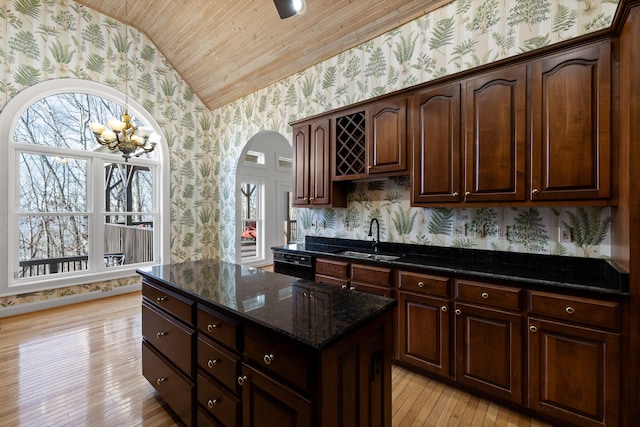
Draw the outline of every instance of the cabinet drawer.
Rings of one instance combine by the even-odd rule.
[[[613,329],[620,329],[620,304],[616,302],[611,302],[535,291],[530,291],[529,296],[529,312],[533,314],[541,315],[574,322],[582,323],[587,325]]]
[[[488,306],[513,310],[519,310],[521,306],[520,302],[522,289],[513,287],[492,285],[476,282],[456,280],[456,299],[458,300],[476,303]]]
[[[197,381],[197,400],[201,407],[204,409],[216,419],[226,426],[237,426],[240,418],[240,400],[213,381],[209,380],[206,376],[199,373]]]
[[[350,284],[350,290],[356,290],[371,293],[377,295],[383,296],[388,298],[392,298],[392,288],[385,286],[378,286],[372,285],[365,283],[360,283],[353,281]]]
[[[192,355],[194,339],[194,331],[173,318],[157,309],[146,301],[143,301],[142,308],[142,334],[145,340],[179,368],[184,373],[191,378],[192,375]]]
[[[404,272],[399,272],[399,288],[405,291],[409,291],[445,297],[449,297],[449,287],[450,279],[441,277],[416,273]]]
[[[310,364],[312,363],[310,355],[298,346],[281,337],[266,333],[261,330],[251,328],[247,328],[245,332],[245,349],[244,353],[247,359],[251,361],[253,365],[264,371],[267,371],[275,374],[286,381],[290,384],[302,390],[307,391],[311,391],[311,386],[309,377],[312,370]]]
[[[205,372],[233,392],[239,394],[237,378],[240,374],[240,357],[232,353],[210,340],[203,337],[199,337],[197,347],[197,361],[201,371]]]
[[[155,350],[144,341],[142,344],[142,365],[143,375],[159,393],[165,401],[173,410],[180,419],[188,426],[192,425],[192,408],[195,396],[195,387],[193,383],[174,368]]]
[[[198,330],[210,338],[226,346],[234,351],[238,351],[238,322],[222,314],[217,311],[198,304],[197,317],[197,326]]]
[[[195,302],[168,290],[153,285],[145,280],[143,280],[142,293],[144,297],[145,297],[159,307],[176,317],[190,326],[193,326],[194,314],[193,307],[194,309]]]
[[[320,283],[324,283],[346,288],[348,285],[349,281],[345,279],[340,279],[329,276],[321,275],[316,273],[314,281]]]
[[[225,427],[220,423],[213,418],[206,410],[202,408],[198,408],[197,413],[197,427]]]
[[[393,283],[392,278],[392,270],[388,268],[371,266],[368,265],[352,264],[351,269],[351,280],[359,282],[373,285],[390,287]]]
[[[339,279],[349,280],[349,263],[347,262],[338,261],[322,259],[317,259],[315,265],[316,265],[315,270],[316,274],[328,276]]]

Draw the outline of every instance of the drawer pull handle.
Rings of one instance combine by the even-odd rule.
[[[349,290],[353,290],[351,291],[355,290],[355,287],[351,286],[350,288],[349,286]]]
[[[417,283],[418,287],[422,288],[424,287],[424,283],[421,281]]]
[[[465,196],[469,196],[472,194],[468,191],[465,191],[464,194]]]
[[[164,332],[159,332],[156,334],[157,338],[157,339],[161,339],[162,337],[166,335],[166,333]]]
[[[539,189],[535,188],[531,190],[531,192],[533,196],[535,196],[539,194]]]
[[[161,377],[156,380],[156,383],[159,385],[166,381],[168,379],[165,377]]]
[[[346,290],[348,288],[347,285],[341,285],[341,288]]]
[[[483,299],[487,299],[489,296],[490,295],[486,292],[482,292],[481,295],[481,296]]]
[[[460,309],[455,309],[454,313],[457,315],[461,315],[462,313]]]
[[[208,400],[207,404],[208,408],[213,408],[216,404],[220,403],[221,399],[217,398],[212,399]]]
[[[265,364],[269,365],[270,364],[274,361],[275,357],[273,354],[265,354],[263,358]]]
[[[248,379],[249,378],[246,375],[238,377],[237,382],[240,386],[244,385],[244,384]]]
[[[161,297],[157,297],[156,299],[157,303],[161,303],[167,300],[167,296],[163,296]]]
[[[529,328],[529,329],[532,333],[536,333],[538,330],[538,329],[535,325],[531,325]]]
[[[216,367],[219,362],[217,359],[210,359],[209,361],[208,359],[207,366],[210,368]]]
[[[460,194],[456,191],[455,190],[452,194],[452,196],[457,198],[459,195]]]
[[[213,330],[219,328],[220,326],[220,324],[216,323],[212,324],[208,324],[207,327],[207,331],[209,332],[213,332]]]
[[[447,312],[448,310],[447,306],[442,306],[441,309],[442,312]]]
[[[565,309],[566,313],[569,313],[567,314],[571,315],[575,313],[575,309],[573,307],[569,306],[568,305]]]

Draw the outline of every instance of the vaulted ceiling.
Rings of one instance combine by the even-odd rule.
[[[127,0],[75,0],[81,4],[134,27],[146,34],[209,109],[214,109],[305,69],[421,16],[452,0],[306,0],[306,13],[281,20],[272,0]]]

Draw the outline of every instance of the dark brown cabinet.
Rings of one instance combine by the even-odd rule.
[[[413,161],[412,204],[416,206],[458,202],[518,202],[526,200],[527,96],[527,80],[526,65],[517,65],[481,75],[465,81],[423,90],[413,95],[411,107],[413,136]]]
[[[404,96],[380,101],[359,109],[349,110],[335,116],[333,120],[332,139],[335,155],[333,159],[333,180],[354,180],[367,178],[373,175],[384,176],[407,174],[409,165],[408,156],[407,131],[407,100]]]
[[[300,207],[310,207],[327,206],[346,207],[346,197],[342,187],[333,183],[331,179],[330,134],[330,119],[322,119],[298,125],[293,128],[293,205]]]
[[[450,279],[441,277],[400,271],[399,276],[398,308],[399,314],[398,341],[399,360],[428,372],[445,377],[451,377],[451,355],[450,351],[451,329],[449,293],[449,285]]]
[[[525,64],[514,66],[483,74],[466,82],[463,104],[466,136],[465,141],[465,182],[464,197],[467,202],[498,201],[524,201],[526,197],[525,188],[527,133],[527,77]]]
[[[351,263],[344,261],[316,258],[315,277],[315,281],[339,286],[344,289],[359,290],[387,297],[395,297],[393,274],[392,269],[370,265]]]
[[[583,200],[609,198],[611,193],[611,44],[607,41],[548,57],[533,63],[532,90],[533,124],[531,195],[532,200]]]
[[[408,154],[406,138],[407,128],[406,98],[387,100],[374,104],[367,109],[368,147],[368,157],[367,174],[389,174],[406,173],[408,169]]]
[[[459,202],[463,193],[462,186],[462,168],[460,105],[460,83],[454,83],[449,85],[426,89],[413,95],[411,103],[413,126],[413,157],[412,201],[414,205],[444,202]]]
[[[531,316],[528,321],[529,355],[529,406],[533,409],[568,423],[584,426],[612,426],[620,424],[621,336],[612,330],[619,328],[620,316],[618,303],[575,297],[565,297],[547,293],[531,291],[529,300]]]

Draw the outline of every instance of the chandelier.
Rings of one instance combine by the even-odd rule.
[[[89,125],[95,136],[98,143],[113,151],[117,150],[121,151],[126,162],[131,156],[138,157],[143,154],[153,151],[160,139],[160,135],[154,132],[150,128],[144,127],[138,127],[134,125],[126,107],[122,114],[122,121],[114,119],[109,119],[106,126],[102,124],[90,121]]]
[[[106,126],[102,124],[94,122],[89,122],[89,127],[93,132],[98,143],[112,151],[119,150],[126,161],[133,156],[138,157],[146,153],[153,151],[160,140],[160,135],[154,132],[151,128],[145,127],[137,127],[132,122],[133,117],[128,114],[128,93],[129,71],[129,64],[125,62],[125,106],[122,113],[122,121],[114,119],[109,119]],[[125,45],[128,50],[128,34],[129,30],[128,13],[128,2],[125,0]]]

